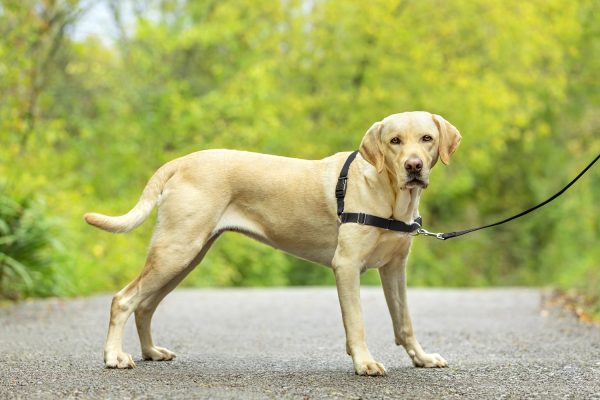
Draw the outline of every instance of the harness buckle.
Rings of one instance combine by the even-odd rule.
[[[430,232],[423,228],[419,228],[411,235],[416,236],[420,235],[434,237],[440,240],[447,240],[443,237],[443,233],[438,233]]]
[[[339,177],[336,186],[335,191],[335,195],[337,199],[344,198],[346,191],[348,177],[347,176],[345,177]]]
[[[358,213],[357,222],[359,224],[360,224],[364,225],[366,220],[366,214],[362,213]]]

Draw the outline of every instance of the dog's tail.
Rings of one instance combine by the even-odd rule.
[[[85,221],[89,224],[104,230],[116,233],[122,233],[131,231],[143,223],[156,205],[167,181],[174,175],[177,169],[178,160],[174,160],[160,167],[153,176],[149,180],[137,204],[127,214],[114,217],[96,213],[86,213],[84,216]]]

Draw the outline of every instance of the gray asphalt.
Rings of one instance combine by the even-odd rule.
[[[600,399],[600,327],[582,324],[569,317],[542,309],[538,289],[444,290],[416,289],[408,291],[416,334],[425,350],[442,354],[451,364],[447,369],[414,369],[404,351],[393,343],[392,329],[381,288],[368,288],[361,290],[368,340],[373,355],[387,367],[387,377],[360,377],[354,375],[350,358],[345,355],[344,336],[335,288],[175,290],[157,310],[153,325],[156,344],[177,352],[178,358],[171,362],[140,362],[140,351],[132,320],[127,325],[124,349],[134,355],[138,367],[131,370],[107,370],[102,365],[102,347],[107,325],[110,296],[105,295],[82,299],[31,301],[0,309],[0,398],[207,398],[226,399],[299,398],[364,398],[544,398]]]

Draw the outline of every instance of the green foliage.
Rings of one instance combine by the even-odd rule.
[[[63,34],[79,24],[84,11],[77,2],[2,1],[0,19],[0,174],[25,192],[36,191],[60,219],[59,237],[67,249],[61,265],[75,292],[88,293],[122,286],[140,270],[152,228],[150,220],[134,234],[119,237],[94,230],[82,224],[81,215],[89,210],[118,215],[130,209],[152,172],[166,161],[199,149],[225,147],[315,159],[356,147],[370,123],[394,112],[423,109],[441,114],[459,128],[464,139],[450,167],[437,166],[421,203],[421,212],[430,230],[456,230],[493,221],[545,199],[559,188],[600,151],[600,31],[600,5],[594,0],[420,1],[377,0],[369,2],[177,1],[121,2],[110,2],[119,34],[110,45],[93,37],[78,42]],[[445,243],[418,238],[411,256],[410,284],[455,286],[556,284],[596,293],[599,286],[600,176],[595,169],[562,198],[544,210],[509,225]],[[190,286],[332,284],[332,272],[275,252],[240,235],[226,234],[217,242],[200,267],[184,283]],[[366,283],[378,282],[376,271],[364,277]],[[134,12],[127,18],[121,18],[128,8]]]
[[[13,199],[7,195],[4,187],[0,192],[0,298],[16,299],[25,296],[46,296],[61,293],[60,281],[52,253],[61,250],[54,236],[51,223],[42,204],[30,197]]]

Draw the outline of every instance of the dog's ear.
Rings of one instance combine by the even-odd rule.
[[[375,167],[378,173],[381,173],[384,167],[384,155],[381,144],[381,132],[383,125],[381,122],[376,122],[368,130],[363,138],[359,148],[359,152],[363,158]]]
[[[444,164],[448,165],[450,161],[450,157],[457,149],[461,140],[461,136],[456,127],[451,124],[442,117],[432,113],[432,118],[438,129],[440,134],[439,145],[439,157]]]

